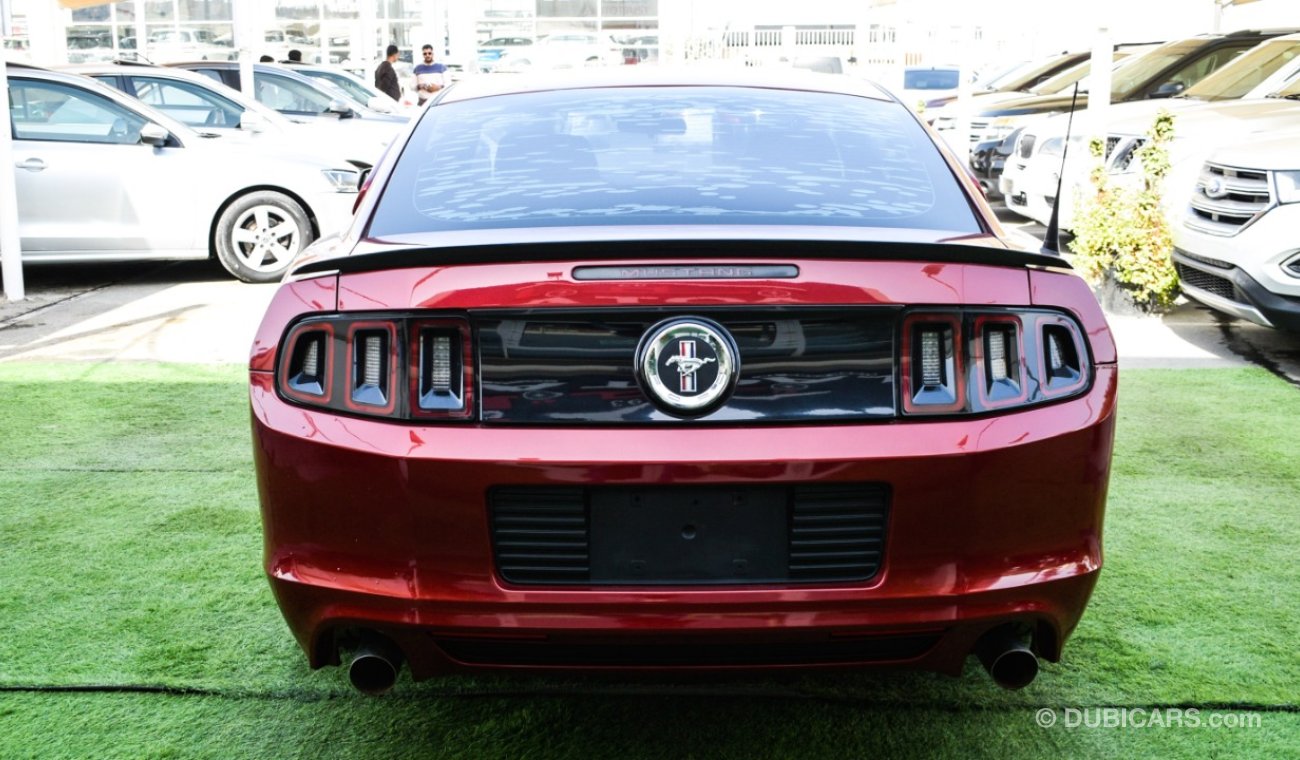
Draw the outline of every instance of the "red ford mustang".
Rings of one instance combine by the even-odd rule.
[[[955,673],[975,653],[1001,685],[1021,687],[1037,674],[1039,658],[1058,661],[1097,580],[1118,387],[1115,346],[1093,294],[1060,257],[1013,248],[964,174],[906,107],[873,86],[837,76],[643,71],[580,72],[574,80],[482,77],[453,85],[399,138],[373,174],[347,234],[318,244],[281,287],[261,326],[249,364],[255,454],[265,532],[265,569],[285,618],[314,667],[347,662],[353,683],[367,692],[387,690],[407,662],[414,678],[465,670],[799,668],[892,665]]]

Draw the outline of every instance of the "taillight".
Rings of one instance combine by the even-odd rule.
[[[1085,389],[1092,376],[1082,332],[1074,320],[1060,313],[1042,310],[935,310],[907,312],[901,323],[900,352],[900,384],[904,415],[923,415],[975,413],[1035,404],[1076,395]]]
[[[397,376],[396,323],[384,321],[354,322],[349,325],[347,345],[351,357],[349,371],[349,392],[344,400],[350,410],[387,416],[395,411],[397,393],[393,387]]]
[[[281,356],[277,370],[277,385],[283,397],[299,404],[360,415],[402,419],[433,419],[466,420],[475,416],[472,402],[474,350],[468,321],[460,317],[340,316],[311,317],[292,326],[281,343]]]
[[[293,399],[309,403],[317,403],[330,397],[332,392],[334,331],[333,325],[325,323],[300,326],[289,333],[283,342],[278,374],[282,393]]]
[[[411,365],[410,407],[414,417],[463,419],[472,415],[473,361],[473,346],[468,324],[461,320],[422,320],[412,324],[410,349]]]
[[[909,411],[922,411],[932,413],[961,411],[964,407],[965,401],[964,363],[960,346],[962,335],[960,319],[954,314],[912,314],[904,319],[904,347],[901,366],[905,407]]]

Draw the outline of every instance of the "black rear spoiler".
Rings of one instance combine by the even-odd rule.
[[[597,262],[614,261],[641,262],[726,260],[730,264],[751,261],[790,263],[808,259],[859,261],[907,261],[983,265],[1016,268],[1071,269],[1068,262],[1056,255],[955,243],[928,243],[738,239],[734,240],[650,240],[632,240],[520,243],[428,248],[422,247],[405,248],[312,261],[292,271],[290,278],[335,271],[346,274],[392,269],[534,262]]]

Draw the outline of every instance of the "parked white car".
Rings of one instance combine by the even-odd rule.
[[[979,115],[981,111],[1030,96],[1043,96],[1069,92],[1076,83],[1080,84],[1081,91],[1087,92],[1091,64],[1091,59],[1085,59],[1024,91],[1007,91],[977,92],[972,94],[970,110],[974,116],[970,119],[970,140],[972,147],[979,142],[1005,138],[1017,129],[1022,120],[1012,117],[988,117]],[[951,131],[957,127],[957,107],[953,102],[937,108],[926,110],[925,115],[939,134],[947,140],[952,141]],[[1156,44],[1144,45],[1125,45],[1113,53],[1113,66],[1117,69],[1125,62],[1131,62],[1144,53],[1156,49]]]
[[[1300,81],[1300,33],[1267,40],[1175,98],[1111,104],[1107,145],[1107,167],[1115,182],[1137,182],[1136,150],[1145,142],[1145,134],[1161,110],[1175,114],[1175,137],[1170,149],[1172,169],[1167,182],[1167,210],[1181,211],[1196,175],[1210,152],[1221,143],[1241,134],[1290,126],[1297,104],[1284,98]],[[1061,158],[1068,116],[1055,116],[1035,121],[1023,130],[998,185],[1010,211],[1046,224],[1051,213],[1060,175],[1062,192],[1059,212],[1061,228],[1072,229],[1075,199],[1089,189],[1092,161],[1087,154],[1080,121],[1076,120],[1067,163],[1062,173]],[[1269,118],[1280,111],[1284,116]]]
[[[478,46],[476,52],[479,71],[485,73],[494,72],[501,61],[532,46],[535,41],[530,37],[516,35],[496,37],[489,39]]]
[[[1253,137],[1215,151],[1204,165],[1179,224],[1174,225],[1174,260],[1184,294],[1214,309],[1266,326],[1300,331],[1300,130],[1274,133],[1266,139]]]
[[[147,57],[151,60],[159,62],[186,60],[230,60],[237,57],[237,53],[232,46],[222,44],[212,32],[204,29],[164,29],[149,34],[146,52]]]
[[[315,64],[284,63],[291,70],[310,78],[329,83],[355,102],[379,113],[400,115],[409,118],[414,117],[420,110],[416,100],[405,95],[400,103],[357,76],[338,67]]]
[[[590,67],[623,64],[622,47],[611,35],[598,33],[565,32],[551,34],[541,38],[531,45],[506,47],[496,61],[492,71],[518,73],[527,71]]]
[[[218,132],[229,137],[283,142],[296,150],[330,157],[343,156],[361,169],[372,166],[387,145],[363,130],[354,130],[349,122],[321,120],[296,122],[250,98],[208,77],[177,68],[116,62],[70,67],[66,70],[88,76],[133,97],[196,130]]]
[[[337,130],[341,140],[365,140],[374,146],[374,153],[364,160],[373,164],[409,119],[405,116],[374,111],[349,99],[335,87],[303,75],[286,67],[260,63],[254,65],[254,94],[257,101],[296,122],[328,125]],[[233,89],[240,90],[240,66],[236,63],[209,63],[173,64],[175,68],[192,71]]]
[[[957,94],[962,76],[962,69],[957,66],[931,66],[929,67],[908,67],[904,69],[902,80],[895,88],[895,93],[903,103],[918,112],[924,112],[930,101],[944,100]],[[967,72],[966,77],[973,81],[973,75]]]
[[[217,258],[231,274],[247,282],[275,281],[309,242],[347,225],[362,173],[345,159],[332,160],[295,151],[284,144],[227,140],[212,132],[199,132],[98,82],[78,75],[10,65],[9,80],[20,237],[24,260],[32,263],[112,260]]]

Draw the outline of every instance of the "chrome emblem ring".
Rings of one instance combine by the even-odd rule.
[[[711,411],[723,402],[734,386],[739,371],[739,355],[732,337],[721,325],[699,318],[678,318],[659,323],[644,334],[637,351],[637,375],[647,393],[661,410],[677,416],[698,416]]]
[[[1214,199],[1221,199],[1227,196],[1229,193],[1222,180],[1218,177],[1214,177],[1207,182],[1204,188],[1205,195],[1209,198]]]

